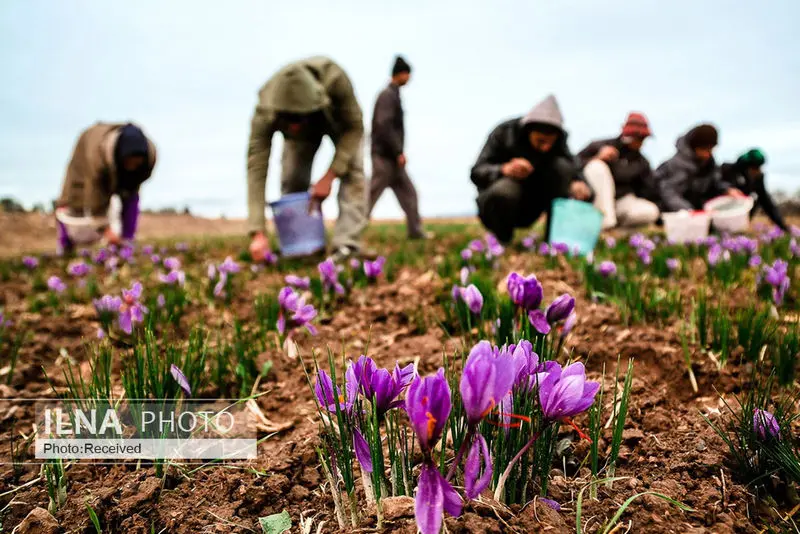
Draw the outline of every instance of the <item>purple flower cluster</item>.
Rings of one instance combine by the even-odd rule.
[[[70,275],[75,278],[82,278],[88,274],[91,270],[91,266],[83,261],[72,262],[68,267],[67,270]]]
[[[230,276],[236,273],[240,272],[240,266],[234,261],[232,257],[228,256],[222,263],[217,266],[213,264],[209,264],[207,271],[207,277],[212,281],[217,280],[212,292],[215,298],[224,298],[228,297],[227,288]]]
[[[339,280],[339,274],[340,270],[333,261],[332,259],[328,259],[318,264],[318,269],[323,287],[327,292],[333,292],[338,295],[344,294],[345,290]]]
[[[127,334],[131,334],[135,324],[143,322],[144,316],[148,311],[147,309],[140,301],[143,291],[143,285],[139,282],[134,282],[130,289],[123,289],[118,321],[120,329]]]
[[[452,293],[453,300],[458,303],[459,299],[465,303],[472,314],[479,315],[483,307],[484,301],[483,296],[476,286],[471,284],[466,287],[462,287],[454,286]]]
[[[317,333],[315,328],[311,323],[318,313],[312,304],[306,304],[305,299],[290,287],[284,287],[280,292],[278,296],[278,300],[280,308],[277,323],[277,328],[280,334],[287,333],[290,338],[294,331],[299,328],[305,327],[308,332],[313,335]]]
[[[786,293],[790,287],[791,282],[788,273],[788,262],[778,259],[770,266],[765,266],[762,275],[762,281],[772,287],[773,300],[776,306],[780,307],[783,303]]]
[[[386,261],[385,257],[381,256],[374,261],[363,261],[363,271],[367,278],[371,280],[375,280],[382,275],[384,266]]]
[[[57,276],[50,276],[47,281],[47,288],[56,293],[63,293],[67,289],[67,285]]]
[[[599,274],[604,278],[608,278],[612,277],[616,275],[618,270],[616,264],[612,261],[607,261],[602,262],[598,265],[596,269]]]
[[[24,256],[22,260],[23,265],[30,270],[36,269],[39,265],[39,261],[36,257],[30,256]]]
[[[176,268],[165,274],[163,273],[159,273],[158,276],[159,281],[163,284],[170,285],[176,285],[183,287],[185,283],[185,272]]]
[[[465,249],[461,250],[461,256],[464,261],[467,262],[474,258],[476,255],[483,254],[485,259],[489,261],[499,258],[503,254],[505,249],[493,234],[487,234],[483,240],[476,239],[470,242]]]
[[[285,276],[285,283],[297,289],[308,290],[310,287],[310,277],[299,277],[295,275],[290,275]]]

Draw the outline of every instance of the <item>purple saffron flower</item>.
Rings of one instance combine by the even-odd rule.
[[[111,256],[106,262],[105,266],[107,270],[111,272],[115,272],[118,267],[120,259],[116,256]]]
[[[540,255],[545,256],[549,255],[551,254],[551,250],[549,245],[545,242],[544,242],[540,244],[539,249],[538,251]]]
[[[217,270],[214,264],[209,264],[207,268],[207,278],[208,276],[209,280],[213,280],[216,279],[217,275]]]
[[[281,290],[278,297],[280,308],[277,324],[278,332],[283,334],[288,331],[290,335],[293,330],[304,326],[311,335],[316,335],[317,331],[310,322],[316,317],[317,313],[313,305],[305,303],[305,299],[300,296],[290,287],[286,287]]]
[[[480,240],[476,239],[476,240],[471,241],[468,246],[469,250],[473,252],[478,253],[484,252],[485,248],[484,243]]]
[[[464,466],[465,492],[466,497],[471,500],[479,496],[488,486],[492,477],[492,459],[486,441],[482,435],[479,433],[474,437],[472,445]],[[480,465],[483,464],[483,473],[479,478]]]
[[[680,265],[680,261],[676,258],[668,258],[665,262],[667,268],[670,272],[674,272],[678,269]]]
[[[639,248],[635,251],[640,260],[644,265],[650,265],[652,262],[652,257],[649,250],[645,248]]]
[[[356,427],[353,432],[353,444],[356,457],[361,467],[361,470],[366,473],[372,473],[373,467],[369,445],[359,430]]]
[[[179,259],[175,257],[168,257],[163,260],[163,266],[167,269],[171,271],[177,270],[181,268],[181,263]]]
[[[351,258],[350,261],[350,265],[351,269],[356,270],[358,270],[361,266],[361,262],[356,258]]]
[[[161,262],[161,258],[158,254],[154,254],[150,256],[151,262],[155,265],[159,264]]]
[[[25,267],[31,270],[37,268],[39,264],[39,260],[35,257],[30,256],[26,256],[22,258],[22,262]]]
[[[530,376],[538,371],[539,363],[539,357],[533,350],[531,342],[527,340],[522,340],[516,345],[510,345],[505,350],[510,354],[513,361],[514,371],[514,387],[518,387],[524,385],[528,385]]]
[[[780,427],[776,418],[771,412],[760,409],[755,409],[753,419],[753,425],[754,431],[762,441],[774,438],[780,439]]]
[[[547,321],[551,324],[558,322],[567,318],[575,310],[575,298],[567,294],[563,294],[556,298],[546,309],[545,313]]]
[[[379,418],[392,409],[403,405],[403,401],[397,399],[403,391],[410,383],[413,378],[414,369],[413,364],[401,369],[398,364],[392,373],[385,369],[376,369],[370,378],[370,384],[369,388],[372,393],[376,411]]]
[[[493,234],[487,234],[486,238],[487,248],[486,255],[487,259],[497,258],[503,254],[504,248]]]
[[[226,272],[220,271],[218,280],[213,289],[213,295],[217,298],[225,298],[227,295],[225,288],[227,281],[227,276],[228,276]]]
[[[500,401],[510,392],[516,377],[515,366],[511,355],[506,351],[496,356],[491,345],[488,341],[481,341],[471,349],[469,356],[464,366],[460,383],[460,391],[468,425],[476,425],[492,410],[499,405]]]
[[[643,244],[646,239],[644,235],[640,233],[636,233],[629,238],[629,245],[633,248],[639,248]]]
[[[176,284],[182,287],[185,282],[185,273],[180,270],[173,270],[167,274],[161,273],[158,274],[159,281],[164,284],[170,285],[174,285]]]
[[[52,291],[57,293],[61,293],[66,290],[67,286],[59,277],[55,276],[50,276],[47,281],[47,287]]]
[[[791,283],[788,274],[788,262],[781,260],[776,260],[772,266],[768,266],[764,268],[763,281],[767,283],[773,287],[773,299],[776,306],[780,307],[783,303],[784,298],[786,293],[790,287]]]
[[[374,280],[378,278],[383,272],[383,268],[386,261],[385,257],[381,256],[374,261],[364,261],[363,265],[363,269],[366,276],[370,279]]]
[[[427,462],[421,468],[415,502],[415,517],[417,526],[422,534],[438,534],[441,529],[444,511],[455,518],[461,514],[462,508],[461,497],[446,480],[434,464]]]
[[[77,278],[81,278],[85,276],[90,272],[91,268],[89,265],[82,261],[78,261],[70,264],[67,269],[70,275]]]
[[[754,255],[749,259],[748,264],[749,267],[754,268],[760,267],[762,263],[762,259],[760,255]]]
[[[465,266],[461,268],[460,273],[460,281],[462,286],[466,286],[468,284],[469,278],[471,273],[469,268]]]
[[[556,254],[565,255],[569,254],[570,250],[568,244],[564,243],[557,242],[551,244],[552,249],[554,250]]]
[[[154,247],[151,245],[144,245],[142,248],[142,253],[147,256],[152,256],[154,252]]]
[[[600,386],[598,382],[586,382],[584,364],[577,362],[562,369],[560,365],[554,365],[550,372],[539,382],[539,397],[543,414],[547,420],[554,421],[574,416],[588,409],[592,404]]]
[[[428,456],[440,438],[452,406],[451,393],[447,380],[444,373],[444,369],[440,368],[436,375],[431,375],[424,377],[417,376],[411,383],[407,392],[405,406],[409,421],[418,438],[422,451]]]
[[[298,289],[306,290],[310,288],[310,277],[301,277],[294,275],[290,275],[285,276],[285,281],[287,285],[292,286]]]
[[[532,236],[527,236],[529,237],[525,237],[522,241],[522,244],[525,249],[530,250],[534,248],[536,243],[536,237]]]
[[[468,248],[462,250],[460,254],[463,261],[468,261],[472,258],[473,254],[472,250]]]
[[[327,292],[332,290],[337,294],[344,294],[344,288],[339,281],[338,276],[339,271],[337,266],[334,263],[332,259],[328,259],[318,264],[318,270],[324,287]]]
[[[231,256],[228,256],[219,266],[218,268],[221,273],[228,274],[234,274],[240,272],[240,266],[235,262]]]
[[[119,253],[119,257],[126,262],[130,261],[134,254],[134,250],[132,246],[126,245],[120,249]]]
[[[797,257],[800,256],[800,245],[798,245],[797,241],[793,238],[790,242],[790,251],[793,257]]]
[[[539,497],[535,500],[544,504],[557,512],[561,512],[561,507],[559,503],[553,500]]]
[[[617,268],[616,264],[612,261],[604,261],[599,264],[597,268],[597,272],[602,276],[606,278],[610,277],[615,276],[617,272]]]
[[[483,296],[474,284],[470,284],[469,286],[460,289],[460,298],[464,301],[471,312],[476,315],[480,314],[484,303]]]
[[[707,259],[709,266],[714,267],[719,263],[722,258],[723,254],[723,250],[720,245],[715,243],[709,249]]]
[[[332,413],[337,412],[337,405],[342,412],[349,413],[352,408],[357,396],[358,386],[355,380],[352,376],[351,370],[352,366],[349,366],[346,375],[345,391],[346,395],[342,395],[341,390],[338,386],[334,386],[333,382],[327,372],[321,369],[318,372],[315,387],[315,395],[319,405]]]
[[[101,340],[105,339],[106,335],[105,331],[102,328],[98,328],[97,330],[96,337],[98,340]]]
[[[170,368],[170,372],[172,376],[179,386],[183,391],[187,397],[191,397],[191,390],[190,385],[186,377],[180,368],[175,365],[176,364],[171,364]]]
[[[531,310],[528,314],[528,319],[531,324],[539,333],[543,335],[547,335],[551,331],[551,327],[544,312],[538,309],[534,309],[536,310]]]
[[[516,305],[526,310],[538,309],[542,301],[543,295],[543,288],[534,274],[528,277],[524,277],[513,271],[509,276],[507,282],[508,291],[512,302]]]
[[[122,299],[119,297],[109,295],[105,295],[98,299],[94,299],[93,304],[98,314],[109,313],[118,313],[122,305]]]
[[[605,243],[608,248],[614,248],[616,245],[616,239],[610,236],[605,238]]]
[[[130,290],[123,289],[122,303],[119,312],[118,322],[121,330],[127,334],[131,334],[135,324],[143,322],[144,314],[147,313],[147,308],[139,302],[143,289],[141,282],[134,282]]]

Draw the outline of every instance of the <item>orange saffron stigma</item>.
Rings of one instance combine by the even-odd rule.
[[[522,415],[514,414],[509,414],[498,412],[498,416],[502,417],[507,417],[511,419],[515,419],[522,422],[513,422],[506,423],[495,421],[486,421],[491,425],[500,427],[505,428],[520,428],[523,422],[529,423],[530,425],[531,421],[530,417]]]
[[[496,405],[494,398],[490,399],[490,405],[481,414],[481,418],[485,417],[487,415],[493,410]]]
[[[583,433],[571,419],[571,418],[566,417],[568,418],[563,418],[562,421],[571,426],[578,434],[581,439],[584,439],[590,443],[592,443],[592,440],[584,433]]]
[[[431,439],[433,435],[437,421],[430,412],[426,412],[426,415],[428,419],[427,424],[428,435],[428,439]]]

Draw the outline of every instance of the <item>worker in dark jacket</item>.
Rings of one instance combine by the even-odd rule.
[[[471,172],[471,181],[479,188],[477,201],[480,220],[503,243],[511,242],[515,228],[523,228],[532,225],[544,213],[548,214],[548,238],[550,219],[549,215],[554,199],[570,197],[586,201],[591,199],[592,191],[581,175],[577,160],[571,154],[567,145],[567,134],[563,127],[563,118],[554,95],[550,95],[537,105],[524,117],[512,119],[499,124],[490,134]]]
[[[399,89],[410,81],[411,67],[402,57],[398,56],[393,67],[390,84],[379,95],[375,105],[372,122],[371,141],[372,176],[370,186],[370,199],[369,210],[370,214],[381,195],[387,187],[392,189],[401,207],[406,214],[408,234],[411,239],[425,238],[418,209],[418,199],[416,190],[406,171],[406,157],[404,149],[404,116]]]
[[[649,189],[652,185],[652,171],[649,161],[641,152],[643,141],[652,134],[646,118],[643,114],[634,112],[629,114],[619,137],[595,141],[586,146],[578,155],[582,165],[584,176],[594,191],[595,197],[594,204],[604,214],[603,227],[647,225],[656,222],[659,216],[659,210],[656,204],[648,199],[654,195]]]
[[[779,210],[765,186],[765,178],[761,168],[767,161],[761,150],[754,148],[739,156],[734,163],[726,163],[721,166],[722,177],[725,182],[734,186],[747,195],[753,197],[755,204],[751,214],[751,218],[760,206],[769,218],[784,231],[789,230]]]
[[[713,149],[718,145],[718,133],[715,127],[709,124],[700,124],[676,141],[676,154],[657,168],[654,174],[654,178],[658,191],[662,211],[672,212],[684,210],[700,210],[706,202],[718,196],[725,195],[739,196],[743,194],[730,184],[723,181],[720,170],[713,157]]]

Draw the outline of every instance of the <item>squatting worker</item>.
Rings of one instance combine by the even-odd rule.
[[[555,97],[550,95],[538,104],[524,117],[511,119],[500,124],[491,132],[471,172],[471,179],[478,189],[477,201],[480,220],[502,243],[509,243],[513,237],[514,229],[531,226],[545,212],[548,216],[548,238],[552,203],[554,199],[569,197],[584,201],[592,200],[592,192],[582,175],[577,161],[570,152],[567,143],[567,134],[563,127],[563,118]]]
[[[395,61],[390,82],[377,98],[372,119],[371,142],[372,175],[370,183],[370,195],[369,214],[386,188],[391,188],[406,216],[409,239],[424,239],[425,237],[418,208],[418,198],[416,190],[406,171],[407,160],[404,148],[405,135],[404,122],[404,113],[401,100],[400,89],[410,81],[411,67],[403,57],[398,56]]]
[[[754,199],[755,203],[750,215],[752,217],[760,207],[776,226],[787,232],[789,229],[778,207],[766,187],[765,182],[765,175],[762,169],[766,162],[766,157],[760,149],[752,148],[739,156],[734,162],[721,164],[721,172],[723,181],[737,188]]]
[[[312,201],[322,203],[330,194],[334,179],[339,178],[339,215],[333,233],[333,257],[338,260],[360,252],[362,233],[367,223],[367,205],[363,159],[363,117],[350,80],[342,68],[328,57],[312,57],[286,65],[270,78],[260,90],[258,103],[252,118],[247,161],[249,227],[252,238],[250,250],[254,260],[262,259],[270,247],[265,232],[265,193],[272,138],[277,131],[284,135],[284,144],[281,165],[281,192],[285,194],[308,191],[311,184],[312,163],[324,135],[329,136],[335,147],[334,157],[326,172],[311,188]]]
[[[146,136],[140,127],[131,123],[106,123],[98,122],[85,130],[80,134],[68,166],[60,198],[56,202],[56,215],[59,253],[70,253],[76,244],[89,244],[104,237],[107,243],[116,244],[122,239],[132,239],[136,231],[139,212],[139,188],[150,177],[156,162],[156,147]],[[116,194],[121,202],[121,235],[117,235],[112,229],[109,218],[110,199]]]

